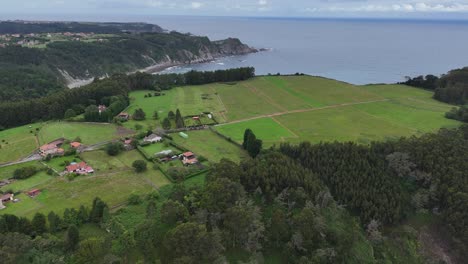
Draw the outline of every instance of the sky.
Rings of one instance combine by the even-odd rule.
[[[17,15],[51,14],[62,15],[72,14],[77,16],[87,14],[118,15],[189,15],[212,16],[254,16],[277,17],[344,17],[377,18],[454,19],[468,19],[468,0],[0,0],[0,19],[10,19]]]

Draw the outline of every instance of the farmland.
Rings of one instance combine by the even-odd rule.
[[[174,142],[208,160],[205,165],[226,158],[239,162],[247,155],[236,143],[242,143],[244,131],[248,128],[252,129],[258,138],[262,139],[265,147],[284,142],[354,141],[365,145],[373,140],[394,139],[402,136],[417,135],[444,127],[456,127],[459,123],[443,116],[452,106],[432,100],[430,92],[400,85],[377,85],[357,86],[324,78],[305,76],[263,76],[243,82],[227,84],[214,84],[176,88],[166,91],[160,96],[148,95],[150,91],[139,91],[130,93],[131,103],[126,112],[133,113],[134,109],[142,108],[146,114],[146,121],[131,121],[124,123],[127,128],[106,124],[59,122],[41,123],[0,131],[0,162],[13,161],[29,155],[40,145],[62,137],[69,139],[80,137],[85,145],[93,144],[123,137],[129,135],[136,123],[148,128],[158,128],[169,111],[181,110],[183,116],[191,116],[210,111],[219,123],[214,129],[226,137],[221,136],[210,130],[187,131],[188,138],[182,138],[177,133],[171,134]],[[47,175],[44,170],[28,179],[14,182],[6,187],[20,193],[16,196],[22,201],[10,205],[1,212],[29,216],[37,212],[62,211],[66,208],[90,203],[95,196],[99,196],[111,206],[122,205],[132,192],[143,194],[171,183],[159,170],[154,170],[150,163],[146,172],[137,175],[132,168],[133,161],[145,158],[136,150],[126,151],[116,156],[108,156],[102,149],[83,153],[78,157],[55,158],[45,164],[59,172],[64,170],[66,161],[85,161],[96,170],[93,175],[78,177],[71,182],[65,177]],[[37,161],[0,168],[0,179],[10,178],[15,169],[30,165],[44,166]],[[150,155],[173,147],[164,143],[156,143],[141,148]],[[32,188],[39,188],[44,191],[33,200],[22,193]],[[159,121],[153,120],[152,116],[156,110],[159,115]],[[234,143],[225,138],[230,138]]]
[[[402,136],[417,135],[427,132],[434,131],[442,127],[453,127],[458,126],[458,122],[447,119],[443,116],[452,106],[438,102],[431,98],[431,92],[400,85],[380,85],[356,86],[322,78],[312,77],[263,77],[246,82],[245,86],[249,97],[253,96],[251,92],[253,87],[263,95],[264,100],[257,99],[259,112],[242,113],[242,109],[249,109],[248,104],[238,109],[233,109],[234,103],[225,103],[228,107],[228,116],[235,119],[216,127],[218,131],[241,143],[244,129],[250,128],[264,141],[266,146],[281,142],[292,142],[309,141],[313,142],[328,141],[355,141],[361,143],[368,143],[373,140],[397,138]],[[277,106],[275,110],[266,110],[272,106]],[[268,85],[272,90],[268,91],[264,85]],[[270,92],[280,90],[282,92]]]
[[[36,129],[41,126],[38,124],[34,124],[30,126],[28,125],[10,129],[2,131],[0,131],[0,163],[16,160],[20,158],[28,155],[34,151],[38,146],[35,135]]]
[[[202,130],[200,131],[192,131],[187,133],[189,137],[185,139],[176,134],[171,135],[176,143],[182,145],[196,154],[201,155],[213,162],[217,162],[223,158],[227,158],[233,161],[239,162],[241,158],[246,157],[246,153],[239,147],[231,143],[217,135],[213,132],[209,130]]]
[[[117,206],[126,202],[129,195],[133,193],[144,194],[169,183],[169,181],[158,171],[150,168],[144,173],[136,174],[131,167],[132,162],[137,159],[144,159],[137,151],[125,152],[115,157],[110,157],[102,151],[83,153],[83,159],[96,170],[95,174],[84,176],[80,176],[71,181],[63,177],[47,175],[43,170],[30,178],[24,180],[20,180],[1,188],[24,192],[32,188],[39,188],[42,192],[35,198],[31,198],[22,193],[14,197],[20,198],[20,202],[8,204],[7,208],[1,211],[1,213],[9,213],[21,216],[31,216],[38,212],[48,213],[50,211],[62,212],[66,208],[78,207],[83,204],[90,204],[93,199],[98,196],[104,200],[111,206]],[[67,157],[51,160],[47,165],[60,171],[64,169],[63,162]],[[0,169],[5,174],[4,178],[11,177],[10,173],[15,169],[22,166],[16,165]],[[38,162],[28,163],[28,165],[32,165],[41,166]]]
[[[116,138],[121,137],[127,134],[132,131],[119,131],[115,125],[105,124],[76,123],[67,122],[54,122],[45,124],[39,132],[38,137],[41,144],[44,144],[52,141],[58,138],[64,138],[72,140],[77,137],[81,138],[83,144],[93,144],[104,141],[108,141]]]
[[[202,112],[212,112],[220,125],[216,126],[216,130],[239,143],[242,141],[244,129],[251,128],[267,147],[282,142],[298,142],[307,140],[312,142],[329,141],[346,141],[350,140],[362,143],[368,143],[373,140],[389,139],[412,135],[417,135],[444,127],[458,127],[458,122],[446,119],[444,115],[452,106],[433,100],[431,92],[402,85],[373,85],[359,86],[320,77],[302,76],[262,76],[242,82],[226,84],[214,84],[175,88],[164,92],[163,96],[148,96],[149,91],[131,92],[131,104],[127,112],[131,113],[138,108],[143,108],[148,118],[144,121],[130,121],[125,125],[132,129],[136,123],[153,128],[160,126],[160,121],[172,110],[180,109],[183,116],[200,114]],[[159,121],[153,120],[152,116],[156,110],[159,115]]]

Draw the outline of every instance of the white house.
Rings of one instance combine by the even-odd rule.
[[[152,134],[148,136],[143,139],[144,142],[149,142],[151,143],[156,142],[160,142],[162,141],[162,137],[159,136],[155,134]]]

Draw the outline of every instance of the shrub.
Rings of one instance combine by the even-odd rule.
[[[13,174],[13,178],[16,179],[25,179],[30,177],[37,173],[38,169],[34,166],[28,166],[26,167],[20,168],[15,170]]]
[[[141,197],[139,195],[135,194],[131,194],[128,199],[128,203],[131,205],[137,205],[141,203],[142,201]]]
[[[123,144],[120,142],[112,142],[114,143],[109,143],[106,147],[106,151],[108,155],[113,156],[115,156],[119,154],[124,148]]]
[[[136,169],[134,170],[138,173],[142,172],[146,170],[147,170],[147,163],[143,160],[137,160],[133,162],[132,167]]]
[[[146,200],[155,200],[159,199],[160,195],[158,191],[156,190],[153,191],[146,195]]]

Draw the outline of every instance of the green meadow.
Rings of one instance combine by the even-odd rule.
[[[248,99],[235,108],[235,97],[230,97],[226,103],[228,111],[227,115],[235,119],[232,123],[228,122],[215,127],[219,132],[238,142],[242,141],[244,130],[248,128],[252,129],[259,139],[264,140],[266,146],[286,141],[296,143],[303,141],[319,142],[324,141],[355,141],[361,143],[368,143],[374,140],[394,139],[404,136],[416,135],[437,130],[443,127],[455,127],[459,125],[457,121],[446,119],[443,115],[453,107],[432,99],[432,93],[419,89],[401,85],[375,85],[357,86],[320,77],[300,76],[260,77],[241,83],[238,87],[238,94],[244,94]]]
[[[245,152],[238,146],[226,140],[213,132],[209,130],[202,130],[198,131],[191,131],[186,133],[189,137],[186,139],[181,137],[177,134],[172,134],[173,139],[176,143],[181,145],[195,153],[197,155],[203,156],[209,160],[213,162],[217,162],[223,158],[227,158],[233,161],[238,162],[243,158],[247,156]]]
[[[0,131],[0,163],[17,160],[21,158],[25,157],[32,153],[38,146],[35,135],[36,129],[42,126],[39,124],[34,124],[30,125],[27,125],[2,131]]]
[[[112,207],[116,207],[126,203],[129,196],[133,193],[143,195],[170,183],[160,171],[154,170],[150,163],[147,171],[139,174],[135,173],[131,165],[136,159],[144,159],[142,155],[135,150],[124,152],[114,157],[110,157],[103,151],[96,151],[83,153],[81,158],[96,170],[94,174],[79,176],[69,182],[66,177],[58,176],[48,176],[44,170],[25,180],[19,180],[2,188],[2,190],[12,190],[21,193],[15,197],[21,200],[17,203],[8,203],[6,208],[0,212],[5,213],[31,217],[37,212],[47,213],[51,211],[61,213],[67,208],[76,208],[83,204],[87,205],[91,204],[93,199],[97,196],[104,200]],[[0,168],[0,174],[1,178],[8,178],[15,169],[25,165],[23,164]],[[58,169],[64,169],[62,163],[67,157],[52,160],[46,165]],[[33,199],[23,193],[35,187],[41,190],[40,194]],[[42,166],[39,162],[31,162],[26,165]]]
[[[277,121],[276,118],[265,117],[237,123],[216,126],[215,129],[219,132],[230,137],[233,140],[240,144],[242,143],[243,139],[244,131],[247,129],[251,129],[256,135],[256,136],[264,141],[264,144],[269,145],[276,142],[281,142],[288,141],[292,139],[298,138],[298,136],[286,127]]]
[[[75,139],[76,137],[80,137],[83,144],[93,144],[118,138],[127,135],[132,132],[125,129],[120,129],[116,126],[112,124],[97,124],[73,122],[52,122],[44,125],[39,132],[38,137],[41,144],[47,143],[59,138],[65,138],[71,140]]]
[[[180,109],[184,116],[195,115],[205,112],[212,112],[219,123],[214,129],[235,142],[231,142],[209,130],[189,131],[187,140],[176,133],[172,135],[174,142],[213,162],[226,158],[238,162],[248,155],[235,143],[242,143],[244,131],[248,128],[252,129],[258,138],[263,139],[265,148],[283,142],[297,143],[303,141],[319,142],[324,141],[353,141],[364,144],[377,140],[393,139],[435,131],[442,127],[457,127],[459,122],[447,119],[443,116],[452,106],[434,100],[430,92],[401,85],[375,85],[357,86],[324,78],[305,76],[262,76],[243,82],[229,84],[214,84],[175,88],[164,92],[163,96],[146,96],[150,91],[137,91],[130,94],[131,104],[126,111],[130,113],[141,107],[147,115],[146,121],[131,121],[124,123],[125,128],[114,125],[55,121],[0,131],[0,163],[17,160],[30,154],[40,145],[62,137],[69,139],[80,137],[84,144],[92,144],[128,136],[136,124],[158,129],[160,120],[166,117],[168,112]],[[80,176],[71,181],[65,177],[48,175],[42,171],[28,179],[15,182],[3,188],[14,190],[21,202],[11,203],[0,213],[10,213],[29,217],[38,212],[47,213],[52,210],[62,212],[65,208],[76,207],[82,204],[89,205],[97,195],[115,209],[124,204],[131,193],[143,195],[156,189],[164,190],[170,186],[169,180],[158,170],[154,170],[150,162],[146,172],[137,175],[132,168],[133,161],[145,158],[136,150],[123,152],[117,156],[108,156],[103,149],[80,154],[80,158],[70,157],[52,159],[46,165],[59,171],[65,170],[64,161],[84,160],[95,169],[94,175]],[[0,168],[0,179],[11,178],[15,169],[30,165],[43,166],[39,161]],[[142,148],[151,155],[162,150],[173,148],[162,143],[155,143]],[[43,192],[35,198],[28,197],[22,192],[38,187]],[[159,114],[159,121],[153,120],[152,116],[156,110]],[[203,181],[198,176],[188,181]]]

